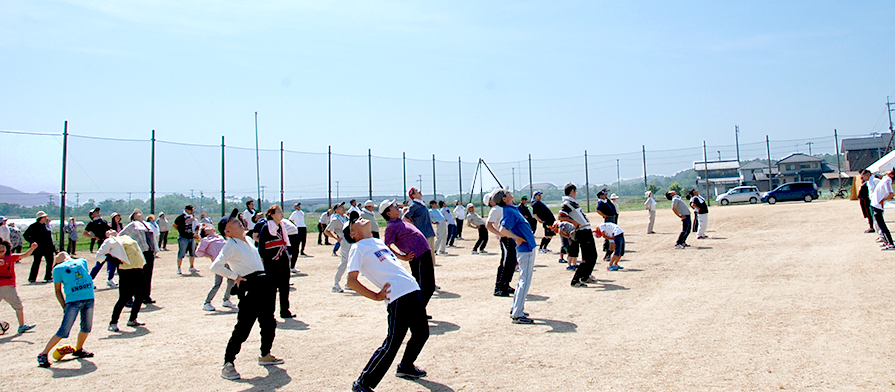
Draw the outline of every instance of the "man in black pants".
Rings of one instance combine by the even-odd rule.
[[[604,188],[596,194],[598,198],[597,213],[604,219],[604,223],[612,223],[617,224],[618,220],[618,212],[615,206],[608,198],[609,189]],[[605,255],[603,259],[605,261],[610,261],[612,255],[612,251],[610,251],[610,244],[608,239],[604,239],[603,248]]]
[[[506,191],[502,189],[497,189],[490,194],[490,197],[486,196],[488,204],[492,206],[486,225],[487,230],[498,236],[501,250],[501,255],[500,264],[497,271],[495,285],[494,296],[508,297],[516,291],[510,286],[517,262],[516,251],[516,243],[512,238],[506,237],[500,235],[500,222],[503,216],[503,206],[505,206],[508,200],[504,200],[506,197]]]
[[[872,233],[875,231],[874,226],[874,221],[871,208],[870,192],[871,190],[868,185],[868,182],[872,173],[869,170],[865,169],[860,172],[862,183],[858,195],[859,202],[864,218],[868,219],[869,228],[864,233]]]
[[[672,201],[672,212],[682,220],[682,230],[676,242],[675,249],[683,249],[690,246],[686,241],[690,233],[691,227],[691,211],[687,205],[677,193],[678,192],[672,190],[665,193],[667,199]]]
[[[590,224],[588,219],[577,202],[577,187],[573,184],[569,183],[564,188],[564,195],[561,209],[558,220],[572,223],[575,227],[575,240],[580,248],[582,261],[578,266],[571,282],[571,287],[587,287],[586,283],[596,283],[590,277],[595,265],[598,256]]]
[[[55,245],[52,237],[52,233],[48,225],[49,219],[47,215],[44,211],[38,211],[36,215],[36,221],[27,228],[22,237],[31,244],[38,243],[38,248],[33,254],[34,259],[30,271],[28,281],[35,284],[39,271],[41,258],[46,262],[44,280],[48,283],[53,281],[52,275],[53,261],[56,251]]]
[[[544,230],[544,234],[539,247],[539,253],[545,253],[549,252],[548,245],[552,239],[554,233],[551,227],[555,223],[555,218],[551,210],[541,200],[543,196],[542,192],[539,190],[534,192],[532,207],[533,215],[538,222],[542,224]]]
[[[244,226],[239,218],[239,211],[235,208],[230,215],[221,220],[218,227],[229,238],[211,267],[211,271],[221,276],[236,281],[235,292],[240,300],[237,321],[227,346],[225,354],[225,362],[222,368],[221,377],[230,380],[240,379],[240,375],[235,369],[233,362],[241,349],[241,345],[247,338],[256,319],[260,327],[261,343],[261,354],[258,364],[264,366],[282,364],[283,360],[270,354],[275,335],[276,321],[274,314],[276,295],[264,271],[264,265],[256,248],[246,239]]]
[[[357,242],[350,251],[348,271],[348,286],[359,294],[376,301],[387,301],[388,321],[388,334],[381,347],[376,350],[356,381],[352,384],[352,391],[368,392],[377,386],[390,367],[408,330],[412,332],[395,376],[407,379],[416,379],[428,374],[414,365],[429,336],[429,329],[426,317],[426,310],[421,296],[420,287],[382,240],[372,237],[370,220],[361,218],[349,226],[350,231],[349,236]],[[379,292],[374,292],[358,281],[358,277],[361,272],[373,285],[380,288]]]

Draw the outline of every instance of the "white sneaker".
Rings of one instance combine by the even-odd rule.
[[[119,332],[119,328],[118,328],[117,324],[113,323],[110,323],[108,329],[110,331],[115,332]]]
[[[214,311],[216,310],[214,306],[210,303],[206,302],[203,306],[202,309],[205,311]]]
[[[334,285],[332,288],[332,292],[335,293],[342,293],[344,292],[342,288],[338,285]]]
[[[474,250],[474,251],[471,252],[472,255],[478,255],[479,253],[479,252]]]
[[[190,267],[188,272],[195,273],[199,272],[199,270],[193,267]]]
[[[182,273],[181,268],[177,268],[176,273],[176,274],[181,275],[182,275]]]
[[[299,273],[299,270],[295,268],[291,268],[290,271],[290,272],[295,273]]]
[[[119,285],[112,280],[108,280],[107,282],[107,286],[111,288],[117,288],[118,286]]]
[[[228,299],[223,301],[222,306],[229,308],[235,308],[237,307],[236,304],[235,304]]]

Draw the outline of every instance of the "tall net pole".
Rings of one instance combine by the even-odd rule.
[[[61,203],[60,222],[59,251],[63,251],[65,248],[65,239],[64,231],[66,215],[65,213],[66,201],[66,186],[67,152],[67,145],[68,133],[67,128],[68,122],[65,120],[64,125],[63,140],[62,163],[62,171],[61,186],[60,199]]]

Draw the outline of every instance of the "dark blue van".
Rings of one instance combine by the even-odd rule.
[[[763,195],[761,201],[766,202],[770,204],[774,204],[778,201],[784,201],[801,200],[808,202],[818,198],[817,186],[812,182],[794,182],[781,185]]]

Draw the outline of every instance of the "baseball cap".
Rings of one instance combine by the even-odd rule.
[[[0,223],[1,223],[7,220],[5,216],[0,216]]]
[[[412,194],[418,191],[415,187],[413,187],[408,190],[408,194],[407,194],[412,200]]]
[[[218,228],[219,233],[224,234],[226,225],[230,219],[234,219],[238,217],[239,215],[239,210],[235,208],[234,208],[229,216],[225,216],[219,221]]]
[[[598,197],[601,196],[605,195],[609,193],[609,189],[605,188],[604,188],[598,192],[597,195]]]
[[[595,237],[600,238],[601,238],[603,234],[601,230],[598,228],[592,231],[594,232]]]
[[[495,202],[495,204],[500,202],[506,194],[506,190],[500,188],[495,190],[492,193],[491,200]]]
[[[396,204],[398,199],[390,200],[387,199],[382,201],[379,205],[378,210],[380,214],[382,214],[391,206]]]
[[[474,208],[474,205],[472,203],[468,203],[466,206],[467,210],[469,208]]]
[[[543,193],[541,190],[536,190],[533,194],[533,196],[535,196],[539,195]]]

